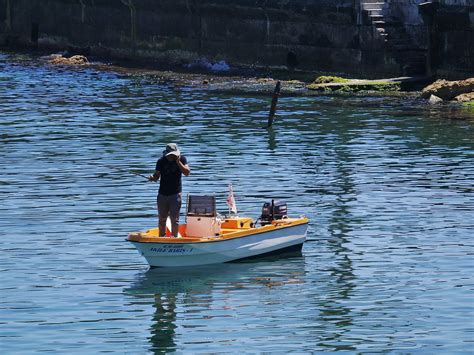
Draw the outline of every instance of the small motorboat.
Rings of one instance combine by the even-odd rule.
[[[151,267],[176,267],[214,264],[264,256],[292,251],[300,250],[305,240],[309,221],[306,217],[292,218],[287,217],[287,207],[286,203],[275,201],[265,203],[262,209],[262,216],[255,222],[252,218],[235,216],[221,217],[216,211],[216,205],[215,196],[204,196],[190,195],[187,199],[186,224],[179,225],[179,234],[177,239],[171,235],[168,227],[165,237],[160,237],[159,228],[154,228],[146,231],[129,233],[128,239],[145,258]]]

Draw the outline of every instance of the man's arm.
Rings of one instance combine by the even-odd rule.
[[[188,176],[190,173],[190,169],[188,165],[187,164],[183,164],[180,157],[177,157],[176,161],[178,165],[178,166],[183,174],[183,175]]]
[[[149,176],[148,179],[149,181],[153,181],[155,182],[159,180],[161,173],[160,175],[160,171],[156,170],[155,170],[154,174]]]

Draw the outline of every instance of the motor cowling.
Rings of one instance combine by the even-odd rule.
[[[270,224],[273,220],[277,220],[282,219],[287,217],[287,206],[286,202],[280,201],[276,201],[272,200],[271,202],[265,202],[262,208],[262,213],[260,219],[262,225]]]

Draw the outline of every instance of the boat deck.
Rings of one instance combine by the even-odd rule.
[[[223,224],[219,235],[213,236],[186,236],[186,225],[184,224],[180,225],[179,230],[181,237],[175,238],[171,236],[163,237],[159,237],[159,228],[154,228],[141,232],[134,232],[129,234],[128,240],[133,242],[148,243],[184,244],[189,243],[198,243],[223,240],[232,239],[275,230],[308,223],[308,218],[285,218],[287,219],[275,220],[270,224],[256,227],[251,219],[248,219],[242,222],[235,223],[235,220],[226,220]]]

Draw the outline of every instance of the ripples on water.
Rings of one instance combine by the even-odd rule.
[[[270,98],[226,95],[170,86],[88,69],[46,67],[29,57],[0,54],[0,160],[1,226],[0,345],[8,353],[42,351],[65,353],[109,351],[114,352],[174,351],[199,352],[329,351],[464,352],[472,351],[473,320],[473,295],[474,121],[472,112],[446,107],[429,108],[411,100],[374,98],[280,98],[275,130],[262,130]],[[272,197],[287,200],[291,214],[306,214],[312,220],[302,256],[244,264],[230,264],[187,270],[149,270],[137,252],[123,240],[128,232],[154,226],[156,186],[130,174],[111,170],[107,165],[149,174],[164,145],[169,141],[178,141],[192,168],[192,175],[184,180],[184,193],[215,193],[224,212],[227,183],[232,180],[241,213],[258,217],[262,203]]]

